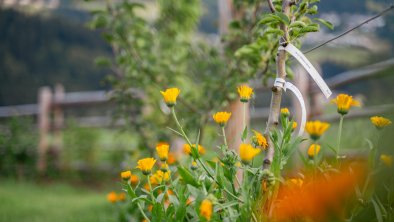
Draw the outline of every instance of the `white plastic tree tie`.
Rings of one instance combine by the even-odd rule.
[[[310,62],[300,50],[290,43],[288,43],[285,47],[281,46],[277,49],[280,50],[284,50],[286,51],[298,60],[298,61],[307,71],[311,77],[316,83],[327,99],[330,97],[332,93],[325,81],[313,66]]]
[[[287,88],[288,89],[293,92],[294,96],[295,95],[301,106],[301,121],[299,129],[298,136],[300,136],[303,134],[306,122],[306,109],[305,102],[301,93],[297,87],[290,82],[286,82],[283,78],[276,78],[274,84],[275,87],[279,87],[283,89],[286,93]]]

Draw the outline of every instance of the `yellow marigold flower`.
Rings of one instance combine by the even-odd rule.
[[[297,122],[294,121],[292,124],[292,129],[295,130],[296,129],[298,125]]]
[[[107,199],[109,202],[114,203],[118,200],[118,197],[116,193],[115,192],[111,192],[107,194]]]
[[[239,148],[240,152],[240,157],[242,161],[246,164],[247,164],[256,156],[261,152],[261,149],[255,148],[252,147],[252,145],[242,143]]]
[[[184,153],[191,155],[191,148],[189,144],[184,144],[184,145],[183,149]],[[202,145],[198,145],[198,153],[201,154],[205,154],[205,149]],[[196,147],[196,144],[192,144],[193,147]]]
[[[310,121],[306,123],[306,125],[305,129],[312,139],[316,140],[320,138],[323,133],[329,128],[330,124],[325,122],[317,121]]]
[[[143,158],[145,159],[138,160],[137,164],[137,168],[141,170],[145,176],[150,174],[153,167],[156,161],[154,158]]]
[[[393,162],[393,157],[391,155],[387,155],[383,154],[380,156],[381,161],[387,166],[389,167],[392,166]]]
[[[122,172],[121,173],[121,177],[123,180],[127,180],[130,179],[131,175],[132,175],[131,171],[124,171]]]
[[[121,193],[117,196],[117,200],[120,201],[125,201],[126,199],[126,194],[125,193]]]
[[[231,113],[227,112],[218,112],[213,115],[213,117],[214,121],[220,125],[223,126],[226,124],[229,119],[231,115]]]
[[[201,216],[205,218],[208,221],[210,221],[212,215],[213,209],[213,205],[211,201],[207,199],[204,199],[201,204],[200,207],[200,212]]]
[[[149,205],[148,206],[148,211],[151,212],[153,208],[153,205],[151,204]]]
[[[150,188],[148,183],[146,183],[145,185],[144,183],[144,188],[146,191],[150,191]]]
[[[378,116],[374,116],[370,118],[371,121],[373,125],[375,125],[377,129],[382,129],[387,126],[392,124],[392,123],[389,119],[382,117]]]
[[[350,108],[353,106],[360,106],[360,102],[356,100],[354,100],[352,96],[345,94],[339,94],[336,98],[332,100],[332,104],[333,103],[337,104],[337,112],[342,115],[344,115],[348,113]]]
[[[156,150],[160,160],[162,161],[166,161],[168,158],[169,148],[169,144],[165,143],[159,143],[158,145],[157,143]]]
[[[298,178],[294,178],[287,180],[287,184],[291,185],[292,186],[296,186],[300,187],[302,186],[304,181],[302,180],[304,179]]]
[[[260,147],[264,149],[265,150],[268,146],[267,140],[266,139],[262,134],[257,131],[253,130],[254,134],[254,136],[252,138],[252,142],[256,147]]]
[[[248,102],[253,94],[253,88],[252,88],[247,85],[242,85],[238,87],[237,90],[240,97],[240,101],[243,102]]]
[[[193,161],[191,164],[191,169],[194,170],[198,169],[198,166],[196,161]]]
[[[176,155],[174,153],[170,152],[168,156],[167,163],[167,164],[171,165],[176,163],[177,159],[176,160]]]
[[[281,114],[285,117],[288,117],[290,114],[290,112],[288,108],[283,108],[280,110]]]
[[[131,185],[136,185],[138,183],[139,179],[137,175],[132,174],[130,178],[130,180],[129,180]]]
[[[170,171],[164,172],[160,170],[158,170],[150,177],[150,181],[152,185],[156,185],[161,184],[164,180],[165,182],[169,180],[170,176]]]
[[[164,100],[168,107],[172,107],[172,106],[176,105],[176,101],[178,96],[180,93],[180,89],[176,88],[170,88],[168,89],[167,89],[163,92],[164,91],[160,91],[164,99]]]
[[[321,148],[321,146],[317,144],[314,144],[310,145],[310,146],[308,150],[308,156],[311,158],[313,158],[316,154],[317,156]]]

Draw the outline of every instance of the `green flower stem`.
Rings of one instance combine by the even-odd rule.
[[[141,213],[147,222],[150,222],[150,220],[144,212],[144,211],[139,203],[137,201],[137,205]]]
[[[197,160],[206,172],[210,178],[211,177],[219,186],[220,187],[222,187],[224,191],[225,191],[231,196],[235,198],[241,202],[243,202],[243,200],[242,200],[233,194],[226,188],[221,184],[218,181],[211,173],[207,168],[200,158],[197,158]],[[191,147],[192,147],[192,143],[191,143],[179,122],[176,115],[174,107],[172,107],[171,110],[174,119],[184,138]],[[149,186],[150,186],[150,182],[148,177]],[[151,194],[153,198],[153,194],[151,192]]]
[[[221,126],[223,136],[223,140],[224,144],[227,148],[228,149],[229,148],[227,142],[226,135],[225,131],[224,126]]]
[[[344,115],[341,115],[340,118],[338,133],[337,147],[336,160],[338,164],[339,158],[339,154],[340,150],[341,140],[342,133],[343,123]]]
[[[192,147],[192,143],[191,143],[183,129],[183,128],[180,124],[178,120],[175,112],[175,108],[173,107],[172,106],[171,111],[173,115],[173,117],[184,138],[191,147]]]
[[[145,213],[139,202],[140,201],[137,201],[137,205],[140,211],[143,216],[147,221],[148,222],[150,222],[150,220]],[[132,187],[131,187],[130,183],[127,183],[128,188],[135,194]]]
[[[150,194],[152,201],[152,203],[155,203],[156,201],[153,194],[153,191],[150,180],[150,176],[148,175],[147,174],[147,179],[150,190]]]
[[[243,131],[246,127],[246,107],[247,103],[245,102],[243,102],[243,129],[242,129]]]
[[[243,200],[236,196],[220,183],[219,182],[211,173],[207,168],[203,162],[200,158],[197,158],[197,160],[205,171],[207,172],[208,176],[212,178],[219,186],[221,188],[225,191],[231,196],[241,202],[245,202]]]

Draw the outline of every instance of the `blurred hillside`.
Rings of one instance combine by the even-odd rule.
[[[105,1],[45,0],[2,0],[3,7],[0,11],[0,105],[10,105],[36,102],[37,88],[44,85],[53,85],[58,82],[63,83],[67,91],[89,90],[100,89],[105,87],[102,83],[107,71],[95,66],[94,61],[95,57],[110,55],[112,50],[102,39],[99,33],[88,29],[85,24],[90,19],[89,10],[102,7]],[[394,35],[394,12],[392,11],[349,35],[312,53],[311,57],[320,63],[326,76],[331,76],[339,72],[386,59],[392,57],[392,51]],[[335,26],[334,31],[323,28],[321,32],[310,35],[306,41],[305,49],[322,42],[355,25],[393,3],[389,0],[379,0],[375,1],[367,0],[322,0],[319,7],[322,16],[332,22]],[[203,15],[199,27],[200,31],[218,39],[217,28],[218,9],[216,0],[203,0]],[[344,55],[338,58],[334,52]]]

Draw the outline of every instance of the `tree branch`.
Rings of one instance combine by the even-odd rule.
[[[276,12],[276,10],[273,4],[272,0],[267,0],[269,7],[272,13]]]
[[[266,129],[264,133],[268,141],[268,148],[263,164],[263,169],[267,169],[270,168],[275,152],[273,144],[269,136],[271,130],[277,127],[279,122],[280,108],[282,93],[282,88],[274,86],[272,88],[272,95],[271,100],[270,111]],[[285,79],[286,77],[286,53],[283,49],[277,52],[276,62],[277,70],[276,78],[280,78]],[[285,33],[282,37],[279,43],[280,45],[285,46],[289,39],[288,29],[287,25],[282,23],[279,28]],[[289,15],[291,1],[289,0],[283,0],[282,7],[282,12]]]

